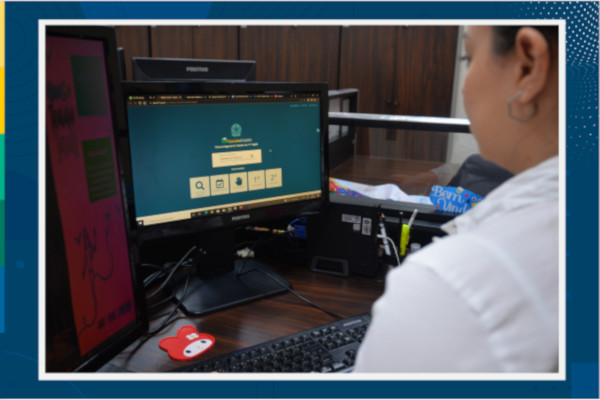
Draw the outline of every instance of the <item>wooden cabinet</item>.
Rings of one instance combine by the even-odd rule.
[[[328,82],[330,90],[338,88],[339,52],[340,28],[333,26],[249,26],[240,29],[240,58],[256,60],[257,66],[256,79],[269,81],[320,82]]]
[[[450,117],[458,34],[458,27],[420,26],[398,28],[398,42],[395,65],[396,75],[394,103],[393,111],[398,114]]]
[[[193,58],[193,26],[154,26],[150,28],[151,52],[151,57],[172,58]]]
[[[131,57],[149,57],[151,53],[151,50],[149,38],[150,37],[149,32],[150,28],[145,26],[116,26],[115,29],[116,32],[117,46],[122,47],[124,51],[124,62],[126,69],[126,78],[131,80],[132,72]]]
[[[393,102],[395,85],[394,81],[396,65],[397,27],[391,26],[354,26],[341,28],[342,32],[342,37],[340,55],[340,88],[353,87],[359,89],[359,100],[358,111],[368,113],[390,113],[392,109],[389,105]]]
[[[238,59],[238,41],[239,27],[235,26],[156,26],[151,28],[152,57],[180,58],[225,59]]]
[[[359,89],[359,111],[369,113],[450,117],[458,28],[434,26],[351,26],[342,28],[340,87],[355,87]],[[356,148],[358,154],[383,157],[445,161],[448,135],[432,132],[392,131],[380,129],[359,129]]]
[[[239,37],[240,27],[236,26],[197,26],[192,29],[193,41],[193,58],[212,59],[224,59],[233,60],[240,59],[239,54]]]

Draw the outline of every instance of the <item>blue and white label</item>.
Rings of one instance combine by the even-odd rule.
[[[461,187],[445,187],[438,185],[432,187],[430,195],[430,199],[435,208],[442,211],[462,214],[472,208],[483,199],[483,197]]]

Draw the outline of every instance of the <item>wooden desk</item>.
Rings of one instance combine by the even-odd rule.
[[[140,372],[157,372],[166,371],[214,357],[308,329],[334,321],[334,318],[299,299],[290,293],[285,293],[203,316],[190,318],[179,312],[179,319],[160,332],[144,342],[140,340],[134,343],[108,363],[102,370],[109,371],[111,367]],[[269,263],[270,267],[289,281],[295,291],[319,305],[339,315],[346,317],[370,311],[372,304],[383,292],[383,282],[357,277],[342,277],[313,272],[302,266]],[[216,338],[216,343],[208,352],[191,362],[177,362],[170,359],[167,354],[158,347],[159,340],[168,336],[174,336],[180,327],[189,324],[197,326],[199,332],[209,333]],[[160,316],[151,322],[151,329],[159,324],[163,317],[172,309],[173,305],[169,305]]]
[[[436,176],[430,171],[444,163],[431,161],[397,159],[376,157],[356,155],[349,158],[330,171],[330,177],[335,178],[372,185],[378,185],[390,183],[397,184],[406,194],[421,195],[428,195],[433,185],[438,184]]]

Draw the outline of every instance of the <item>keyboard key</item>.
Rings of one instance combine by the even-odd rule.
[[[313,372],[321,373],[346,372],[353,367],[357,349],[367,329],[370,319],[367,314],[356,317],[352,317],[282,338],[270,341],[239,351],[228,354],[175,370],[179,372],[230,372],[234,373],[245,372]]]

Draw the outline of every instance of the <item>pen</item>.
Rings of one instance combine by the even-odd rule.
[[[410,238],[410,231],[416,217],[418,210],[415,208],[409,220],[408,224],[403,224],[401,228],[400,241],[400,255],[405,257],[406,253],[406,249]]]

